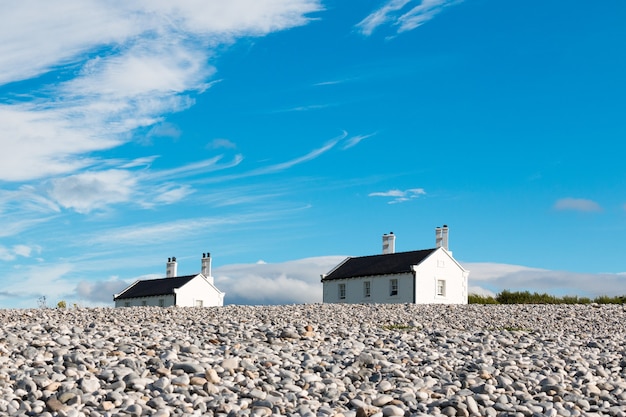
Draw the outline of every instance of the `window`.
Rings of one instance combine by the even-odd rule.
[[[445,266],[445,261],[441,259],[439,260],[437,260],[437,267],[444,268]]]
[[[364,284],[364,297],[366,297],[366,298],[371,296],[371,285],[370,281],[365,281]]]
[[[436,287],[437,292],[437,296],[445,296],[445,290],[446,292],[445,284],[445,280],[437,280],[437,289]]]
[[[396,279],[391,279],[390,282],[390,296],[396,296],[398,293],[398,280]]]
[[[339,299],[343,299],[342,300],[346,298],[346,285],[342,283],[341,285],[340,283],[338,287],[339,291]]]
[[[124,303],[125,308],[126,307],[130,307],[130,303],[131,302],[127,301],[125,302]]]
[[[198,307],[203,307],[203,300],[196,300],[195,302],[195,306]]]
[[[147,301],[145,300],[142,301],[142,306],[147,306]]]
[[[159,305],[160,307],[164,307],[164,299],[159,299]]]

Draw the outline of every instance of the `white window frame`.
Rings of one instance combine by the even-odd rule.
[[[392,278],[394,279],[390,279],[390,296],[397,296],[398,294],[398,279]]]
[[[442,279],[437,279],[436,286],[436,295],[440,297],[445,297],[446,295],[446,280]]]
[[[203,307],[203,300],[199,299],[201,300],[195,300],[195,307]]]
[[[338,286],[338,296],[340,300],[342,300],[346,299],[346,284],[344,283],[339,283]]]
[[[371,297],[371,281],[365,281],[364,284],[364,297],[367,298]]]

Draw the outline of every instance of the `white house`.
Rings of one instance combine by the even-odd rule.
[[[166,265],[166,277],[158,279],[138,280],[118,294],[114,294],[115,307],[146,306],[158,306],[165,307],[174,306],[191,307],[222,306],[225,294],[216,287],[211,272],[211,258],[209,253],[202,255],[201,272],[195,275],[177,276],[177,262],[175,257],[169,258]]]
[[[452,304],[467,304],[468,296],[468,272],[452,257],[452,252],[448,250],[448,226],[436,227],[436,247],[429,249],[395,253],[395,237],[393,233],[383,235],[383,254],[359,257],[349,257],[328,273],[322,275],[323,293],[323,303],[404,303],[425,304],[429,303]]]

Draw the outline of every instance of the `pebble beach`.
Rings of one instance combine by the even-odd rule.
[[[162,308],[154,307],[0,310],[0,415],[93,417],[136,416],[305,416],[310,417],[469,416],[626,416],[626,307],[618,305],[356,305],[309,304],[278,306],[231,306],[206,308]]]

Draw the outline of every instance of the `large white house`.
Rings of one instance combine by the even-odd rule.
[[[216,287],[211,272],[211,258],[209,253],[202,255],[201,272],[195,275],[177,276],[177,262],[175,257],[169,258],[166,265],[166,278],[142,280],[136,281],[114,297],[115,307],[148,306],[158,306],[165,307],[174,306],[191,307],[222,306],[225,294]]]
[[[404,303],[425,304],[429,303],[452,304],[468,304],[468,272],[454,258],[448,248],[449,227],[445,226],[436,228],[436,247],[429,249],[395,253],[395,237],[393,233],[383,235],[383,253],[378,255],[347,258],[327,274],[322,274],[323,294],[323,303]]]

